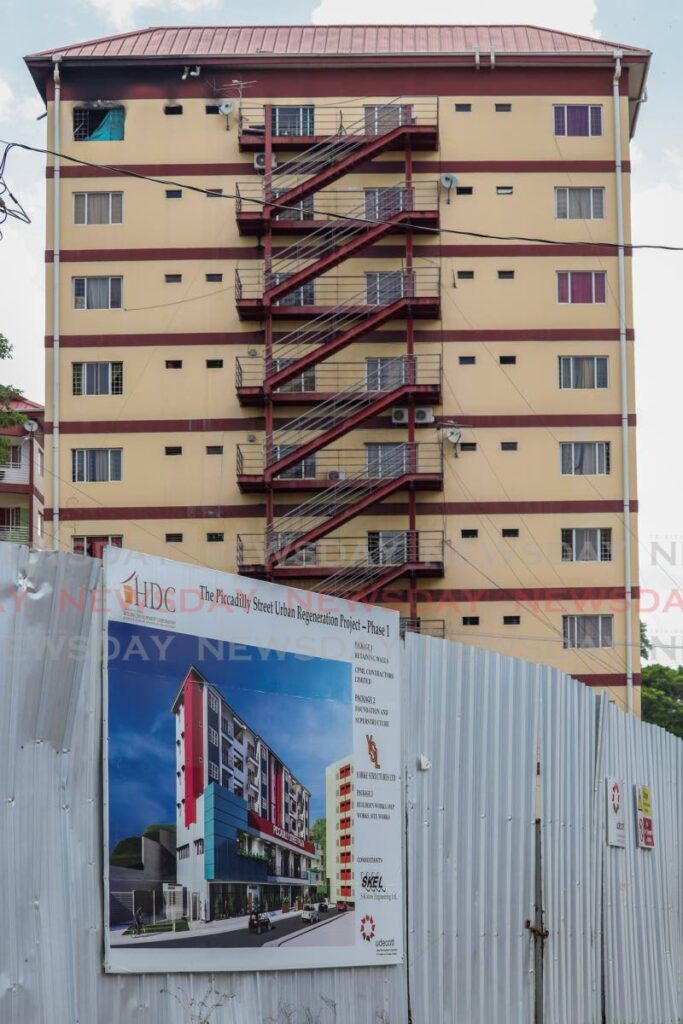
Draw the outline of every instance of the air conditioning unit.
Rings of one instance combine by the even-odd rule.
[[[391,420],[393,425],[404,425],[408,423],[408,409],[401,407],[394,407],[391,411]]]
[[[342,469],[332,469],[327,472],[327,479],[331,481],[341,481],[346,479],[346,471]]]
[[[253,159],[254,168],[258,171],[265,172],[266,168],[266,153],[255,153]],[[276,168],[278,165],[275,155],[272,156],[272,169]]]
[[[432,408],[428,407],[417,407],[415,410],[415,424],[430,424],[434,423],[434,413]]]

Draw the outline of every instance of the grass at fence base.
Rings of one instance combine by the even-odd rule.
[[[168,921],[150,925],[145,924],[143,930],[142,934],[149,934],[167,932],[173,931],[173,923]],[[189,926],[187,920],[178,920],[175,925],[175,931],[180,932],[189,931]],[[130,927],[122,934],[125,936],[136,935],[135,927]]]

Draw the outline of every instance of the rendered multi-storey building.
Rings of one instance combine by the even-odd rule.
[[[370,597],[399,609],[406,628],[434,632],[554,665],[638,708],[638,592],[628,151],[650,62],[647,50],[526,26],[279,27],[150,29],[34,54],[26,62],[48,106],[48,157],[47,320],[48,423],[51,434],[47,513],[56,546],[92,549],[105,541],[346,596]]]
[[[331,901],[344,900],[353,902],[355,897],[354,873],[355,869],[354,844],[354,809],[355,805],[354,786],[354,766],[352,757],[346,757],[326,767],[326,872],[329,888],[328,896]]]
[[[190,667],[171,709],[176,716],[177,882],[184,887],[184,904],[191,919],[211,919],[237,915],[256,905],[273,909],[305,899],[309,892],[309,868],[315,849],[309,838],[310,816],[310,794],[261,736],[240,719],[216,688],[209,683],[195,667]]]
[[[44,545],[44,465],[43,406],[21,397],[8,401],[7,406],[9,412],[17,413],[24,417],[23,422],[0,428],[6,443],[4,454],[0,451],[0,540],[40,547]]]

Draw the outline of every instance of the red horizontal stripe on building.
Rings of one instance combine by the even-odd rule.
[[[441,604],[474,605],[493,602],[513,602],[519,604],[559,601],[585,602],[590,603],[606,601],[624,601],[625,591],[623,586],[604,587],[490,588],[466,589],[418,589],[417,593],[418,601],[425,604],[436,603]],[[407,600],[408,596],[407,592],[397,590],[383,591],[383,599],[391,597],[392,602]],[[636,586],[632,588],[632,596],[637,599],[640,595],[640,588]]]
[[[234,505],[154,506],[134,506],[126,507],[104,506],[73,508],[63,507],[59,513],[63,521],[79,521],[167,519],[184,519],[191,520],[245,518],[264,518],[266,507],[262,504],[245,504]],[[417,515],[483,515],[498,514],[505,515],[575,513],[623,513],[623,501],[606,499],[585,501],[487,502],[417,502]],[[384,502],[370,507],[364,515],[408,515],[408,504]],[[277,505],[274,512],[279,515],[291,509],[292,505]],[[52,520],[52,508],[44,510],[46,520]],[[631,501],[631,511],[637,513],[638,501]]]
[[[180,260],[251,260],[261,258],[261,253],[252,246],[251,248],[244,247],[181,247],[147,248],[103,249],[60,250],[61,262],[120,262],[143,261]],[[45,250],[45,262],[49,264],[54,260],[53,250]]]
[[[61,421],[59,430],[64,434],[139,433],[171,433],[222,431],[264,430],[264,421],[262,417],[246,417],[244,418],[173,420],[124,420],[102,421]],[[45,434],[52,434],[53,424],[49,422],[45,424]]]
[[[622,673],[611,674],[607,673],[605,674],[572,674],[574,678],[582,682],[587,685],[597,687],[625,687],[627,683],[626,675]],[[640,673],[633,673],[633,686],[641,686],[642,677]]]
[[[140,347],[155,346],[159,347],[212,345],[250,345],[263,343],[262,332],[204,332],[202,333],[178,333],[120,334],[94,335],[89,334],[79,335],[61,335],[60,344],[61,348],[110,347]],[[45,335],[45,348],[52,348],[54,339],[52,335]]]

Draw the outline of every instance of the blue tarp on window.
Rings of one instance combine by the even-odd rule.
[[[124,108],[115,108],[108,112],[98,126],[88,137],[88,141],[98,141],[111,140],[115,141],[124,139]]]

